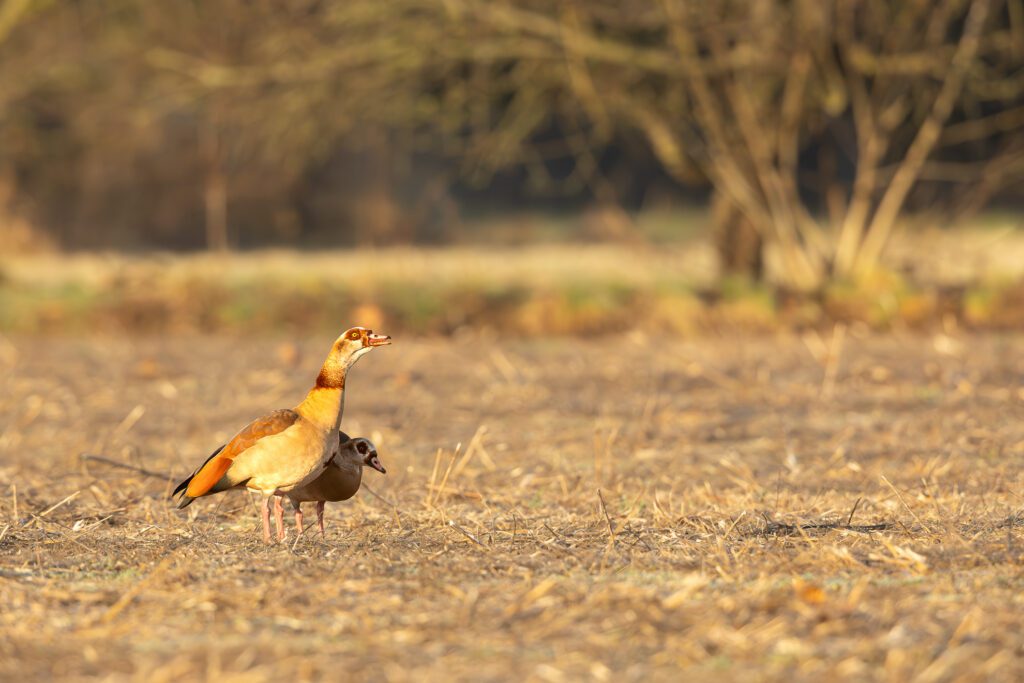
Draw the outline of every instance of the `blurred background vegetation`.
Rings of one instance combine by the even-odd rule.
[[[550,328],[594,332],[637,319],[654,328],[687,331],[725,317],[745,325],[824,322],[1020,324],[1024,251],[1019,232],[1024,174],[1024,0],[601,0],[548,2],[544,0],[0,0],[0,328],[35,329],[112,319],[129,326],[232,327],[303,318],[289,303],[270,316],[268,297],[285,292],[329,319],[356,311],[402,328],[446,332],[474,323],[527,332]],[[300,247],[308,256],[268,270],[217,253]],[[364,249],[310,266],[311,252],[343,247]],[[132,258],[55,258],[70,252],[126,252]],[[521,251],[538,244],[580,244],[575,248]],[[170,261],[153,253],[210,252]],[[439,262],[434,247],[461,248]],[[594,270],[566,266],[583,258]]]

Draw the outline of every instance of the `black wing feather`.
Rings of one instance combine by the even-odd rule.
[[[194,477],[202,468],[204,466],[218,454],[222,451],[226,444],[217,448],[194,472],[181,482],[177,486],[174,490],[171,495],[172,498],[185,490]],[[187,504],[186,502],[182,507]]]

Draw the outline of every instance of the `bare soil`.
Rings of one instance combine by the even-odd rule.
[[[362,359],[350,376],[344,431],[376,439],[389,474],[366,473],[368,486],[350,502],[329,506],[326,539],[312,533],[269,547],[261,545],[257,510],[246,493],[228,492],[177,511],[166,498],[173,484],[251,418],[302,399],[331,340],[208,337],[0,339],[0,680],[474,680],[756,680],[1024,681],[1024,339],[1021,335],[713,338],[675,343],[626,331],[594,342],[555,338],[509,343],[470,335],[449,341],[403,339]],[[117,468],[101,458],[147,471]]]

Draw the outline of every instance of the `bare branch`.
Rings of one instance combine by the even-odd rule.
[[[922,166],[938,141],[942,131],[942,126],[950,114],[962,87],[965,75],[979,46],[981,33],[989,10],[990,0],[972,0],[962,35],[948,73],[933,104],[931,112],[921,126],[902,163],[882,199],[871,223],[867,230],[863,244],[854,265],[856,271],[863,272],[873,267],[886,243],[907,195],[918,176]]]

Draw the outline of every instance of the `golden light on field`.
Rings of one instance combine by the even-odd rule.
[[[321,0],[188,2],[0,0],[0,681],[358,681],[417,682],[875,681],[929,683],[1024,682],[1024,118],[1024,1],[758,0]],[[270,500],[279,495],[308,504],[272,537]],[[383,347],[347,374],[347,362],[370,350]]]
[[[230,338],[14,339],[0,362],[5,388],[0,400],[0,580],[3,677],[87,677],[100,670],[132,678],[156,671],[175,676],[332,676],[343,659],[349,676],[395,680],[621,678],[652,681],[686,675],[729,679],[953,676],[970,680],[1015,681],[1023,674],[1019,652],[1021,487],[1024,483],[1024,407],[1017,386],[1024,372],[1014,341],[1000,336],[963,336],[959,347],[926,336],[866,337],[852,330],[842,345],[789,336],[755,339],[494,341],[465,344],[407,338],[359,364],[349,377],[345,430],[378,441],[387,476],[368,473],[365,490],[347,504],[329,505],[326,541],[312,535],[263,548],[253,505],[244,493],[229,493],[176,512],[166,499],[170,486],[237,423],[305,391],[329,337],[298,341],[298,367],[276,357],[277,341],[256,339],[240,349]],[[144,373],[125,372],[149,359],[160,359]]]

